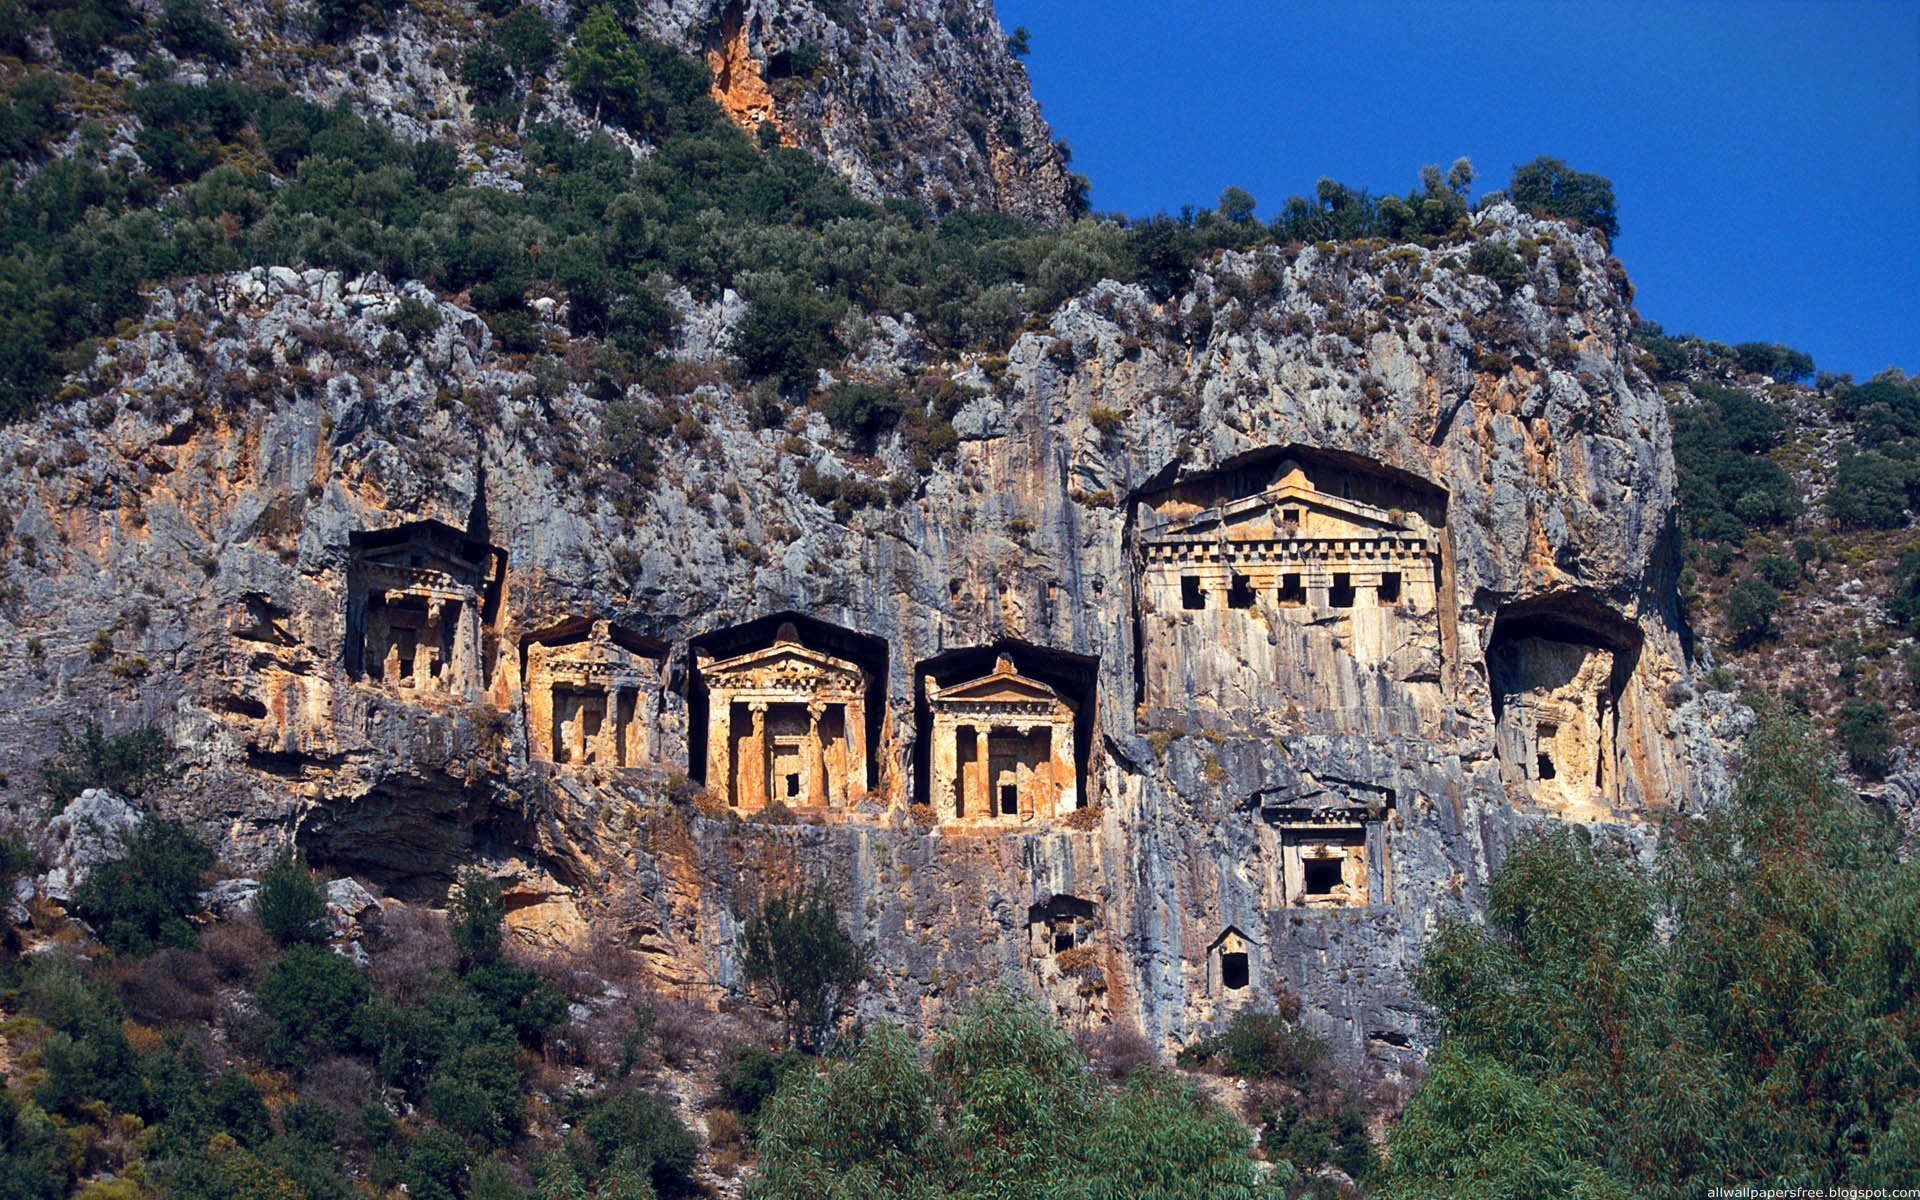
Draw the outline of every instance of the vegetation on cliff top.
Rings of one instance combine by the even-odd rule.
[[[1375,237],[1427,243],[1463,236],[1471,167],[1430,168],[1408,197],[1376,197],[1324,180],[1314,202],[1296,197],[1270,226],[1252,218],[1253,197],[1229,188],[1217,210],[1038,229],[992,214],[953,212],[937,222],[909,203],[863,204],[823,162],[736,130],[709,100],[706,65],[632,33],[612,8],[573,6],[567,27],[555,30],[536,8],[491,5],[458,63],[487,154],[522,161],[510,182],[477,174],[450,140],[403,141],[343,103],[324,110],[237,66],[236,50],[192,0],[173,0],[157,18],[102,0],[73,8],[15,1],[20,55],[30,56],[34,29],[51,29],[55,58],[13,76],[0,109],[0,235],[0,420],[26,413],[96,352],[94,342],[141,309],[140,289],[157,280],[259,265],[315,266],[417,279],[482,311],[509,352],[546,348],[528,302],[545,295],[565,299],[569,334],[603,343],[627,376],[667,342],[674,320],[663,293],[679,284],[706,298],[731,288],[750,303],[734,348],[750,374],[790,391],[811,389],[816,370],[839,362],[847,314],[910,316],[939,349],[999,346],[1026,319],[1105,276],[1179,289],[1200,256],[1223,247]],[[1615,229],[1607,183],[1544,158],[1515,171],[1513,196],[1544,211]],[[587,109],[653,143],[641,160],[605,136],[568,133],[547,100],[557,75]],[[379,5],[321,4],[312,16],[322,39],[337,39],[379,14]],[[84,73],[111,47],[141,56],[138,80]],[[206,83],[182,83],[160,46],[208,71]]]

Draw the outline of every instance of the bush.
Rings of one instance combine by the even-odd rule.
[[[1853,453],[1843,451],[1824,503],[1829,515],[1839,525],[1852,528],[1893,529],[1903,527],[1907,521],[1907,489],[1911,472],[1909,467],[1876,451]]]
[[[1736,645],[1749,645],[1764,639],[1774,632],[1773,620],[1780,610],[1780,598],[1775,590],[1760,580],[1745,578],[1735,583],[1722,602],[1722,614]]]
[[[577,1124],[592,1152],[596,1178],[614,1168],[627,1175],[643,1174],[662,1195],[679,1195],[690,1182],[699,1143],[665,1099],[647,1092],[633,1091],[599,1100]]]
[[[1516,289],[1524,277],[1525,267],[1518,255],[1504,243],[1488,240],[1483,240],[1474,244],[1467,261],[1467,270],[1490,280],[1498,285],[1503,292],[1510,293]]]
[[[1328,1058],[1325,1044],[1294,1024],[1291,1018],[1278,1013],[1236,1012],[1224,1031],[1195,1041],[1180,1051],[1176,1059],[1182,1066],[1211,1068],[1222,1073],[1247,1079],[1270,1078],[1304,1089]]]
[[[1802,580],[1802,573],[1799,565],[1795,560],[1779,555],[1770,554],[1761,557],[1755,565],[1756,572],[1769,586],[1782,591],[1790,590]]]
[[[1507,190],[1515,205],[1523,210],[1571,220],[1598,230],[1611,240],[1619,235],[1616,204],[1610,180],[1602,176],[1574,171],[1563,160],[1542,156],[1515,168]]]
[[[843,352],[834,329],[848,307],[842,298],[808,289],[783,288],[762,290],[751,297],[748,310],[733,333],[732,350],[753,377],[773,379],[790,392],[812,386],[819,369],[837,360]]]
[[[718,1083],[728,1106],[738,1114],[751,1131],[763,1106],[773,1098],[782,1082],[795,1072],[807,1069],[807,1058],[791,1050],[771,1051],[747,1043],[734,1043],[726,1048]]]
[[[163,732],[153,724],[108,739],[97,724],[89,721],[79,738],[62,729],[56,759],[42,766],[42,780],[56,807],[63,807],[88,788],[101,788],[136,800],[165,773],[174,753]]]
[[[121,857],[99,865],[74,892],[73,911],[94,928],[104,942],[123,953],[142,955],[164,945],[185,947],[193,945],[195,934],[185,918],[199,909],[200,876],[215,861],[211,850],[179,822],[150,816],[128,835]]]
[[[359,1019],[362,1008],[372,995],[363,973],[350,961],[326,948],[299,942],[285,950],[259,983],[255,996],[260,1009],[279,1024],[280,1032],[275,1044],[276,1056],[289,1063],[302,1064],[311,1045],[346,1051],[360,1045]]]
[[[283,849],[277,853],[261,876],[259,889],[255,899],[255,912],[261,927],[283,946],[294,943],[324,943],[329,933],[325,894],[302,858],[291,849]]]
[[[1850,766],[1858,773],[1870,779],[1882,779],[1890,765],[1889,755],[1893,742],[1888,710],[1882,704],[1858,697],[1845,700],[1836,714],[1836,728]]]
[[[505,907],[498,881],[473,867],[462,874],[451,896],[449,933],[457,955],[459,969],[463,975],[482,965],[494,962],[500,955],[503,933]]]
[[[790,1043],[803,1048],[817,1047],[850,1002],[855,991],[866,979],[870,948],[855,942],[846,932],[822,889],[799,889],[767,898],[760,913],[746,920],[742,933],[743,970],[749,983],[764,987],[770,994],[772,1006],[786,1024]]]
[[[1887,599],[1888,612],[1894,623],[1911,634],[1920,636],[1920,550],[1904,555],[1896,565]]]
[[[827,392],[822,402],[822,411],[830,426],[865,450],[871,451],[879,437],[894,427],[910,409],[909,401],[891,386],[867,383],[835,383]]]

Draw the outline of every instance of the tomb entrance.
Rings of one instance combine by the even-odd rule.
[[[472,700],[486,687],[488,640],[495,630],[504,586],[506,552],[431,519],[384,530],[350,534],[345,664],[350,678],[383,684],[419,695],[432,693]]]
[[[535,760],[571,766],[633,767],[659,757],[657,719],[661,706],[667,655],[666,644],[603,621],[572,621],[526,636],[521,645],[530,752]]]

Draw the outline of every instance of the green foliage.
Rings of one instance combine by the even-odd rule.
[[[746,1043],[735,1043],[727,1047],[717,1081],[728,1106],[738,1114],[749,1130],[755,1128],[759,1114],[784,1080],[798,1071],[807,1070],[808,1059],[792,1050],[771,1051]]]
[[[1223,1031],[1198,1039],[1180,1051],[1177,1059],[1182,1066],[1208,1068],[1243,1078],[1272,1078],[1304,1088],[1326,1059],[1327,1051],[1325,1044],[1295,1024],[1297,1001],[1292,1014],[1246,1011],[1236,1013]]]
[[[1904,555],[1898,562],[1893,572],[1891,585],[1887,599],[1888,612],[1895,624],[1910,633],[1920,637],[1920,550]]]
[[[450,933],[463,975],[499,958],[503,935],[505,907],[498,881],[477,868],[463,872],[450,897]]]
[[[493,41],[503,53],[506,61],[523,83],[540,76],[554,60],[558,49],[558,41],[551,25],[536,6],[525,5],[511,11],[493,30]]]
[[[927,1065],[904,1033],[885,1024],[865,1031],[846,1058],[827,1060],[819,1073],[790,1075],[762,1114],[760,1171],[751,1194],[758,1200],[840,1200],[883,1195],[917,1199],[1089,1200],[1123,1196],[1140,1200],[1246,1200],[1268,1194],[1256,1189],[1246,1130],[1169,1074],[1142,1070],[1117,1095],[1100,1086],[1070,1040],[1028,1002],[990,988],[938,1032]]]
[[[1523,210],[1567,219],[1598,230],[1610,239],[1619,237],[1619,229],[1616,204],[1610,180],[1602,176],[1574,171],[1563,160],[1541,155],[1528,163],[1515,168],[1507,190],[1514,203]]]
[[[238,46],[223,27],[208,16],[201,0],[166,0],[159,26],[160,41],[182,59],[200,58],[229,65],[238,59]]]
[[[325,892],[314,878],[303,857],[290,848],[284,848],[276,854],[260,877],[260,887],[255,899],[255,911],[261,926],[283,946],[294,943],[323,943],[329,934]]]
[[[408,1194],[414,1200],[464,1200],[466,1175],[474,1160],[468,1148],[452,1133],[441,1129],[429,1129],[416,1139],[407,1157],[403,1175]]]
[[[1848,447],[1839,458],[1833,480],[1824,501],[1829,516],[1842,527],[1872,529],[1902,528],[1907,522],[1908,489],[1914,478],[1914,466],[1896,460],[1877,451],[1851,452]]]
[[[1777,445],[1786,428],[1786,417],[1773,405],[1739,390],[1703,381],[1690,385],[1695,400],[1674,411],[1674,443],[1682,512],[1695,537],[1740,540],[1751,526],[1771,527],[1792,519],[1802,509],[1798,489],[1782,467],[1761,455]]]
[[[1601,850],[1568,832],[1530,837],[1502,864],[1490,887],[1485,928],[1456,923],[1440,930],[1415,980],[1443,1021],[1444,1039],[1393,1140],[1384,1196],[1427,1198],[1509,1195],[1680,1198],[1710,1186],[1859,1187],[1879,1185],[1903,1154],[1904,1108],[1918,1068],[1911,1033],[1920,1011],[1920,872],[1895,860],[1887,821],[1842,785],[1804,718],[1768,708],[1747,743],[1733,800],[1669,830],[1655,867]]]
[[[578,1122],[584,1145],[588,1181],[598,1185],[602,1195],[609,1195],[610,1182],[626,1188],[628,1194],[638,1196],[642,1184],[668,1195],[683,1194],[690,1182],[698,1145],[693,1133],[681,1122],[666,1099],[641,1090],[605,1097],[590,1106]]]
[[[56,758],[41,767],[42,780],[56,808],[61,808],[89,788],[100,788],[131,798],[138,798],[167,771],[173,753],[164,733],[156,725],[148,725],[108,739],[97,724],[89,721],[78,738],[68,730],[61,730]]]
[[[1836,728],[1850,765],[1857,773],[1872,779],[1882,778],[1890,766],[1889,753],[1894,742],[1887,708],[1878,702],[1853,696],[1843,703],[1836,714]]]
[[[773,1007],[786,1024],[791,1043],[803,1047],[817,1047],[850,1003],[856,990],[866,979],[871,948],[853,941],[821,888],[804,888],[767,897],[759,913],[746,919],[741,935],[744,973],[748,982],[766,989]]]
[[[343,41],[364,27],[383,23],[386,13],[399,6],[399,0],[314,0],[308,19],[315,35],[320,41],[331,43]]]
[[[348,1051],[359,1045],[361,1011],[372,995],[364,974],[352,962],[324,947],[306,943],[290,945],[266,972],[255,994],[260,1010],[276,1021],[281,1029],[273,1045],[277,1058],[296,1065],[303,1063],[311,1046]]]
[[[1486,239],[1475,243],[1468,257],[1467,268],[1469,272],[1485,277],[1499,286],[1503,292],[1512,293],[1524,278],[1525,266],[1516,252],[1504,243]]]
[[[1771,587],[1781,591],[1790,590],[1799,584],[1803,577],[1800,566],[1794,559],[1779,555],[1763,555],[1755,564],[1755,570],[1763,581]]]
[[[1774,631],[1773,623],[1780,610],[1780,597],[1773,587],[1757,579],[1743,578],[1734,584],[1722,601],[1721,610],[1729,631],[1737,645],[1750,645],[1771,635]]]
[[[712,122],[712,110],[701,105],[710,82],[704,63],[676,53],[657,42],[632,37],[610,7],[596,7],[578,27],[565,70],[567,81],[582,102],[594,106],[595,113],[647,135],[669,134]]]
[[[863,449],[871,451],[878,438],[898,424],[909,410],[909,403],[895,388],[882,384],[841,382],[830,386],[822,400],[821,410],[831,427]]]
[[[104,942],[123,953],[142,955],[164,945],[190,946],[195,934],[185,918],[197,910],[201,874],[213,864],[213,852],[180,822],[149,816],[127,837],[120,857],[98,865],[74,892],[73,910],[93,927]]]
[[[1811,356],[1778,343],[1744,342],[1733,346],[1734,356],[1741,369],[1749,372],[1771,376],[1778,381],[1788,383],[1812,379],[1816,373]]]
[[[784,280],[778,285],[769,286],[751,295],[748,310],[733,333],[732,348],[752,375],[774,379],[790,391],[812,386],[818,370],[836,360],[843,352],[835,328],[848,307],[843,298]]]

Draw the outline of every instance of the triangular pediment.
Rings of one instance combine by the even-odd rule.
[[[1056,691],[1044,683],[1016,674],[1009,675],[997,673],[936,690],[930,698],[936,702],[1001,703],[1035,703],[1064,704]]]
[[[1268,490],[1170,520],[1152,533],[1156,536],[1219,534],[1229,539],[1292,536],[1288,528],[1312,527],[1311,537],[1374,537],[1411,532],[1404,520],[1395,521],[1389,511],[1362,502],[1324,493],[1302,482],[1288,481]]]
[[[795,643],[783,642],[713,663],[704,670],[710,676],[752,674],[774,678],[797,678],[808,677],[833,678],[856,684],[863,682],[864,674],[857,665]]]

